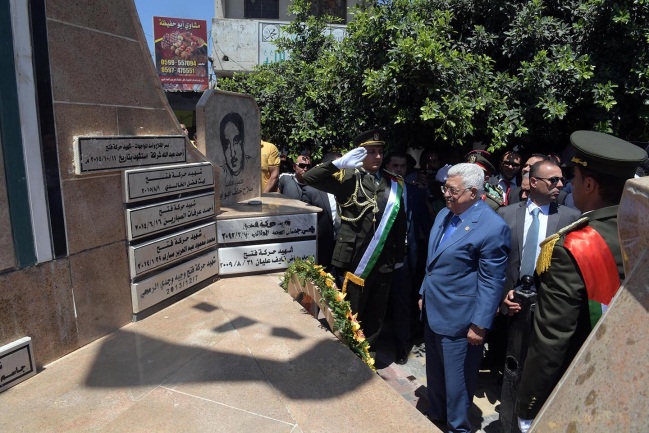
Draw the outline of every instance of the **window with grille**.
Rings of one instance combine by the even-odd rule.
[[[279,19],[279,0],[245,0],[245,4],[244,13],[245,18],[254,18]]]

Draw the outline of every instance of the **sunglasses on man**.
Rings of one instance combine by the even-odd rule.
[[[302,169],[309,169],[313,166],[311,164],[303,163],[297,163],[297,166]]]
[[[561,181],[565,186],[566,182],[566,179],[563,177],[554,176],[548,178],[532,176],[535,177],[537,179],[539,179],[546,180],[550,182],[550,185],[554,185]]]

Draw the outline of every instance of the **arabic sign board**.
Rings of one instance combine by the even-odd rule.
[[[181,260],[201,251],[217,246],[216,229],[216,222],[211,223],[135,246],[129,246],[129,264],[131,278],[135,278],[148,272]]]
[[[228,244],[254,241],[257,242],[278,239],[292,238],[308,236],[315,236],[317,229],[317,213],[311,213],[309,214],[301,214],[251,218],[245,218],[224,220],[220,220],[218,224],[218,240],[221,245]]]
[[[125,203],[134,202],[207,188],[214,188],[214,167],[208,162],[202,163],[186,164],[124,171],[124,181]]]
[[[209,193],[185,198],[168,201],[156,204],[129,209],[126,212],[128,235],[128,239],[132,240],[185,225],[194,222],[215,216],[215,193]]]
[[[305,259],[311,256],[315,257],[316,253],[316,240],[309,240],[307,241],[302,241],[279,243],[250,245],[244,246],[224,248],[219,248],[219,275],[230,275],[254,272],[263,272],[286,269],[290,263],[297,257]]]
[[[155,55],[156,69],[165,90],[188,91],[201,92],[209,88],[208,65],[207,24],[206,20],[199,20],[165,17],[153,17],[153,26],[155,46]]]
[[[4,391],[36,374],[36,369],[33,352],[31,338],[25,337],[1,347],[0,348],[0,392]]]
[[[199,257],[181,264],[175,267],[157,274],[147,279],[140,282],[131,284],[131,289],[133,312],[137,313],[144,310],[211,277],[217,275],[218,271],[218,250],[214,250]]]
[[[98,171],[105,171],[144,166],[186,162],[185,136],[129,136],[127,137],[74,137],[75,174],[79,174]]]
[[[286,33],[283,28],[289,23],[273,21],[275,22],[259,22],[258,33],[258,65],[281,62],[290,59],[290,52],[284,51],[279,49],[276,44],[279,37],[286,38],[293,38],[296,36]],[[341,42],[347,35],[346,25],[330,25],[325,28],[322,33],[327,36],[331,35],[336,41]]]

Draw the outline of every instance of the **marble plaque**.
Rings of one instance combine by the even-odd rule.
[[[224,248],[219,248],[219,275],[226,275],[286,269],[290,263],[297,257],[305,259],[311,256],[315,257],[316,253],[316,240],[309,240],[307,241],[302,241],[279,243],[250,245],[244,246]]]
[[[214,250],[199,257],[157,274],[140,282],[131,284],[131,288],[133,312],[137,313],[146,309],[209,278],[218,274],[218,250]]]
[[[129,247],[129,265],[131,278],[137,277],[148,272],[169,264],[179,261],[201,251],[209,249],[217,245],[216,229],[216,222],[207,224],[169,236],[138,245]]]
[[[134,208],[126,211],[128,234],[128,239],[132,240],[174,228],[186,225],[190,223],[215,216],[215,193],[209,193],[191,197],[168,201],[162,203]]]
[[[175,165],[132,170],[125,170],[123,177],[124,181],[125,203],[129,203],[208,188],[214,188],[214,167],[208,162],[202,163]]]
[[[31,339],[30,337],[25,337],[16,341],[0,347],[0,392],[4,391],[36,374],[36,365],[35,365]]]
[[[133,167],[178,163],[186,161],[186,136],[134,136],[74,137],[75,173],[79,174],[100,171],[107,171]]]
[[[317,229],[317,214],[313,213],[285,215],[265,217],[219,220],[218,225],[218,238],[221,245],[233,243],[249,242],[253,241],[257,242],[270,240],[310,236],[315,236]]]
[[[201,149],[210,161],[216,165],[220,171],[220,202],[222,207],[260,196],[261,156],[260,113],[254,98],[248,95],[210,89],[204,92],[196,107],[197,115],[197,129],[198,143],[205,143],[205,149]]]

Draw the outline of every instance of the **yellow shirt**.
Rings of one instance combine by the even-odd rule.
[[[263,192],[270,177],[269,167],[278,166],[280,165],[280,158],[278,150],[274,144],[261,140],[261,192]]]

